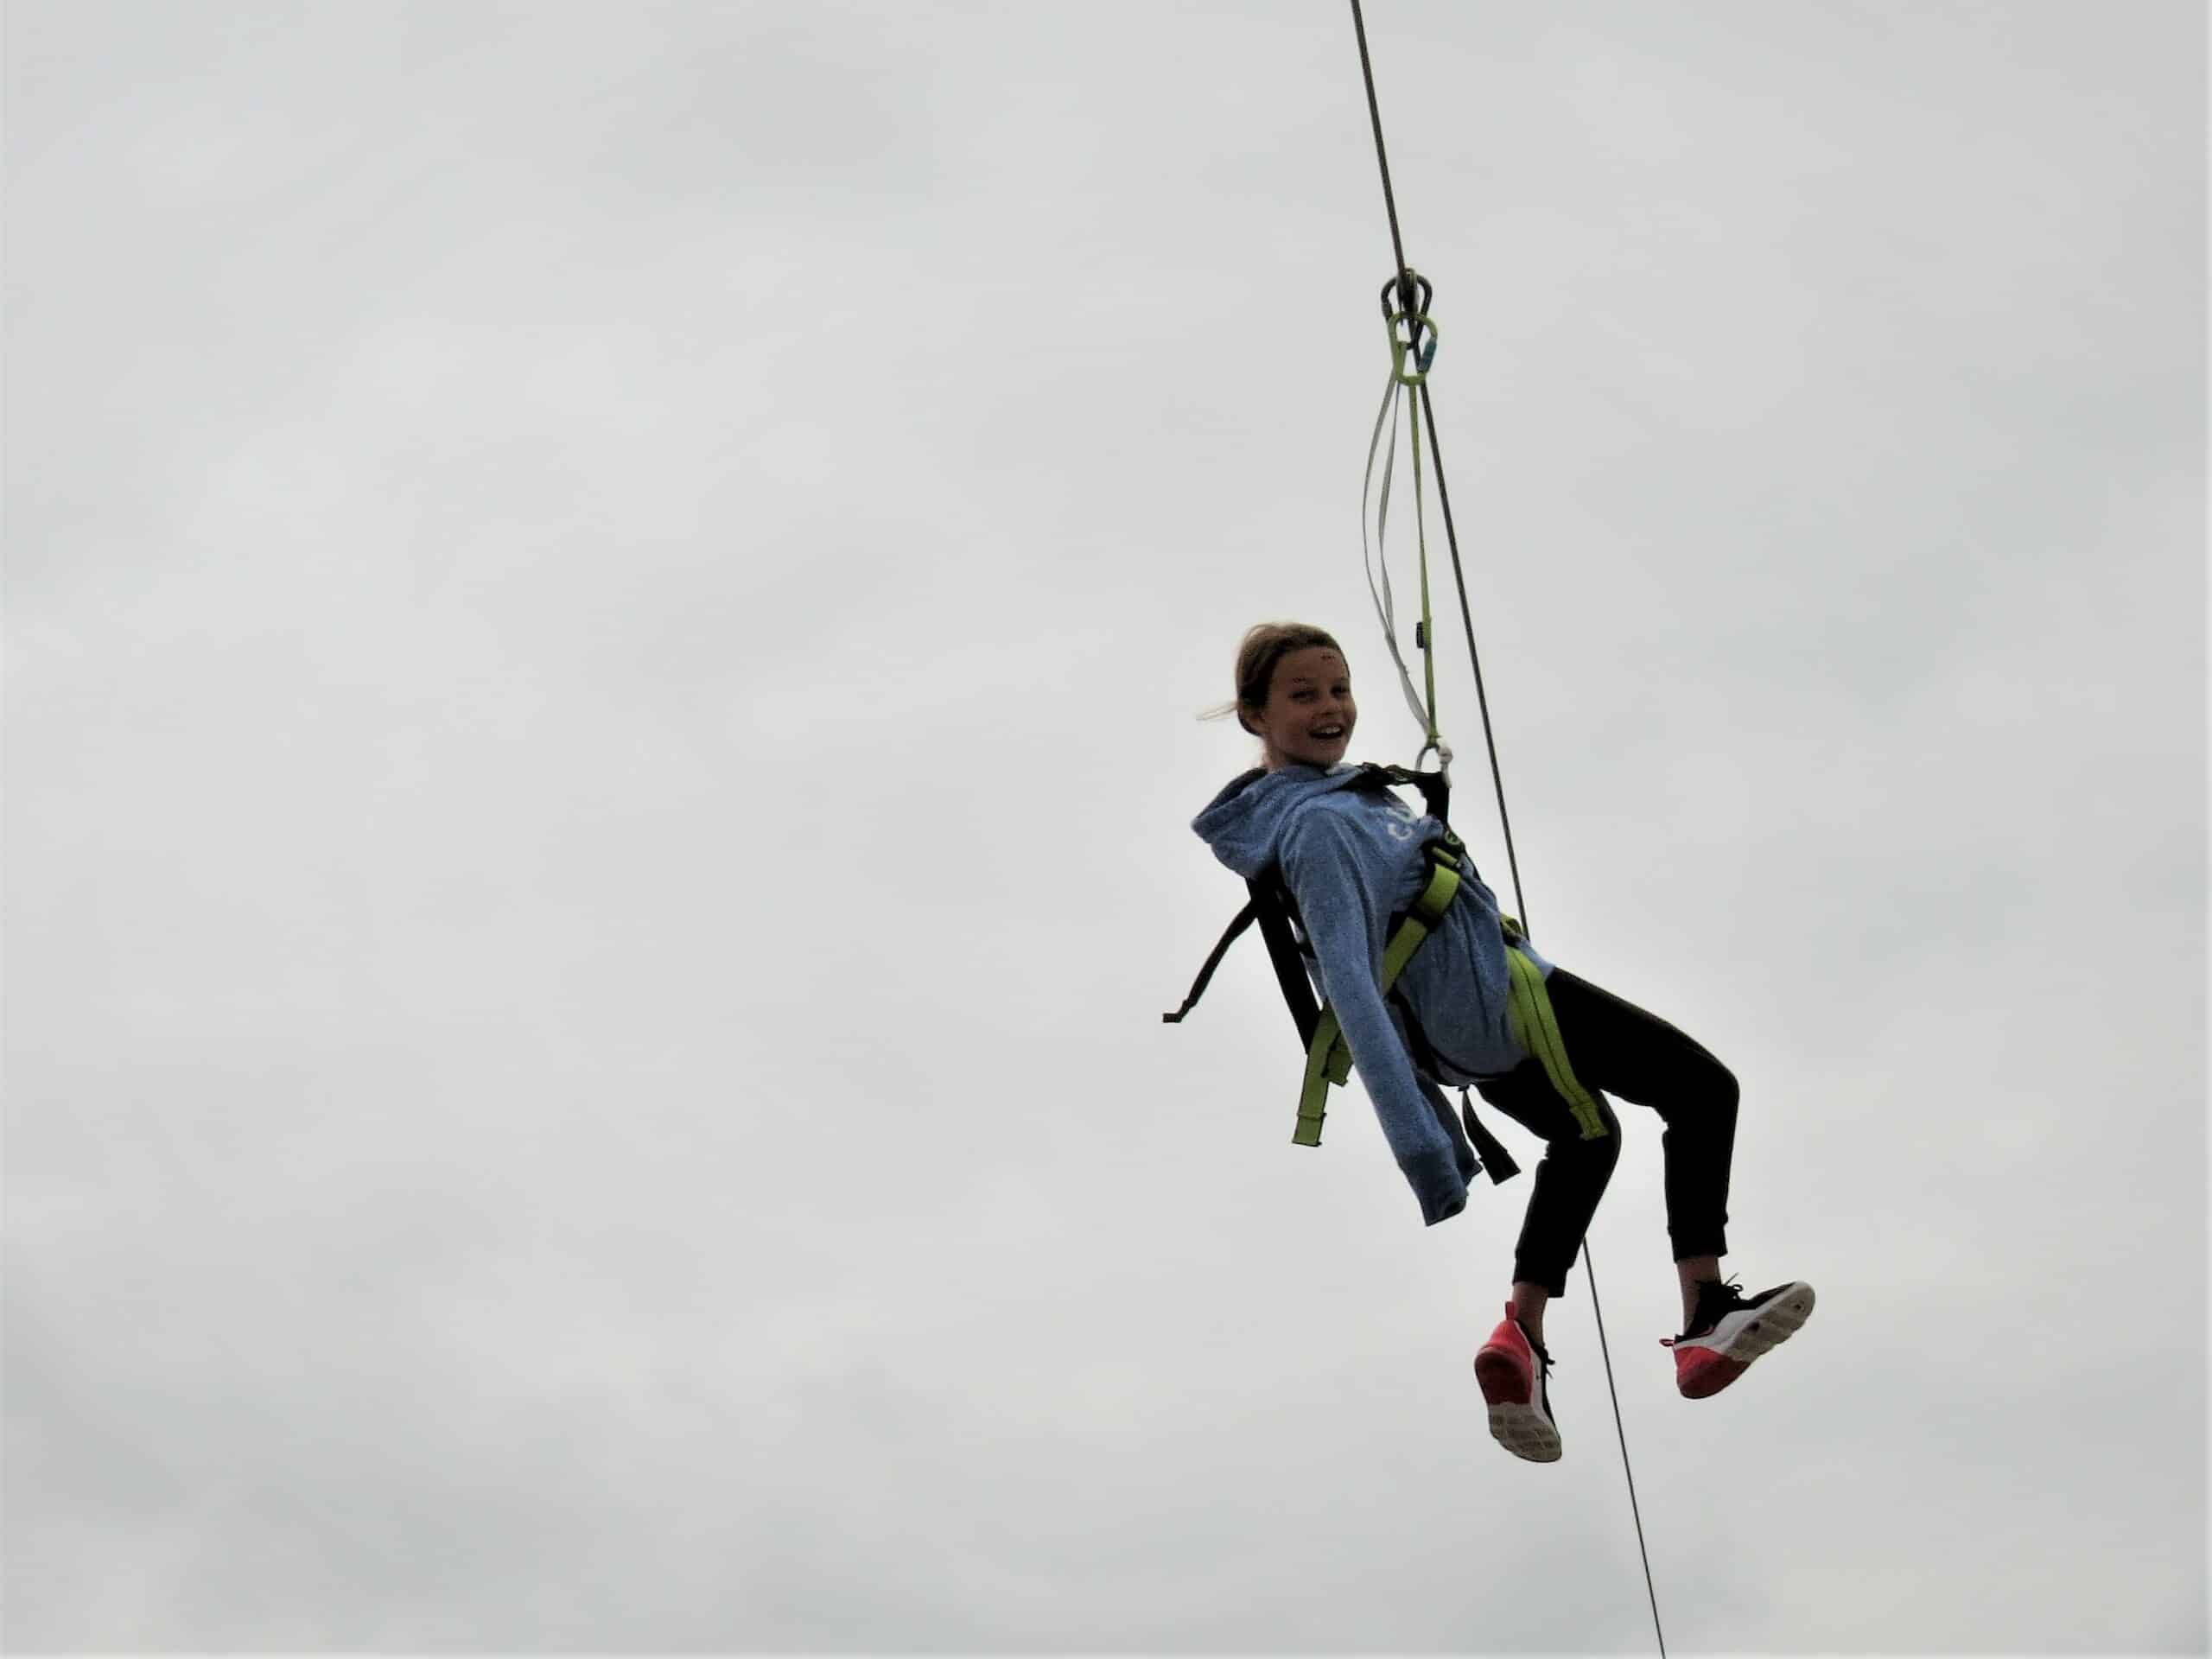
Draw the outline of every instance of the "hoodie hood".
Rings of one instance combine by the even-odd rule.
[[[1278,861],[1278,839],[1300,807],[1315,797],[1344,788],[1360,779],[1363,768],[1349,762],[1325,770],[1293,764],[1271,772],[1258,768],[1246,772],[1227,784],[1192,823],[1192,828],[1226,867],[1249,881]]]

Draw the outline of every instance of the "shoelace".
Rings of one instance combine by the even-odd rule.
[[[1700,1287],[1700,1313],[1704,1313],[1709,1305],[1722,1312],[1729,1312],[1748,1305],[1743,1294],[1739,1279],[1732,1277],[1725,1281],[1707,1281]]]
[[[1516,1322],[1536,1363],[1535,1396],[1548,1414],[1553,1412],[1548,1395],[1548,1378],[1554,1365],[1547,1349],[1529,1334],[1524,1326],[1519,1326]]]
[[[1733,1277],[1725,1281],[1700,1281],[1698,1303],[1689,1327],[1675,1338],[1660,1338],[1661,1345],[1670,1349],[1678,1343],[1710,1332],[1722,1316],[1751,1305],[1742,1294],[1740,1281]]]

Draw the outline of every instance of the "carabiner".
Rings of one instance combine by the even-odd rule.
[[[1380,298],[1382,313],[1388,319],[1405,315],[1425,317],[1429,310],[1433,289],[1427,279],[1408,268],[1389,280],[1382,285]],[[1406,300],[1413,301],[1409,308],[1399,303]]]
[[[1392,346],[1394,378],[1400,385],[1417,386],[1424,380],[1434,358],[1438,342],[1438,329],[1428,315],[1433,285],[1409,268],[1386,282],[1379,296]],[[1409,358],[1414,368],[1407,368]]]
[[[1433,321],[1424,315],[1408,315],[1392,312],[1387,322],[1392,348],[1394,377],[1400,385],[1418,386],[1425,380],[1437,351],[1439,330]],[[1408,366],[1409,358],[1414,365],[1409,372]]]

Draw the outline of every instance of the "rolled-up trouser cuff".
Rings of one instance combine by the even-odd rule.
[[[1538,1267],[1516,1255],[1513,1277],[1516,1283],[1531,1283],[1541,1287],[1552,1299],[1560,1299],[1566,1294],[1567,1281],[1567,1268],[1554,1269]]]
[[[1677,1262],[1702,1255],[1724,1256],[1729,1252],[1724,1231],[1716,1230],[1691,1234],[1670,1234],[1673,1249],[1673,1259]]]

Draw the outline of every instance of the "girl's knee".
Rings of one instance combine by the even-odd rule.
[[[1579,1166],[1591,1174],[1609,1175],[1621,1154],[1621,1125],[1610,1103],[1600,1097],[1597,1103],[1597,1116],[1603,1133],[1587,1133],[1579,1128],[1550,1141],[1548,1155]]]
[[[1737,1113],[1740,1092],[1737,1077],[1725,1065],[1715,1060],[1713,1066],[1713,1075],[1711,1096],[1714,1113],[1732,1123]]]
[[[1736,1076],[1724,1063],[1701,1047],[1692,1045],[1694,1052],[1685,1057],[1689,1063],[1676,1069],[1669,1090],[1670,1105],[1732,1123],[1738,1108],[1740,1090]]]

